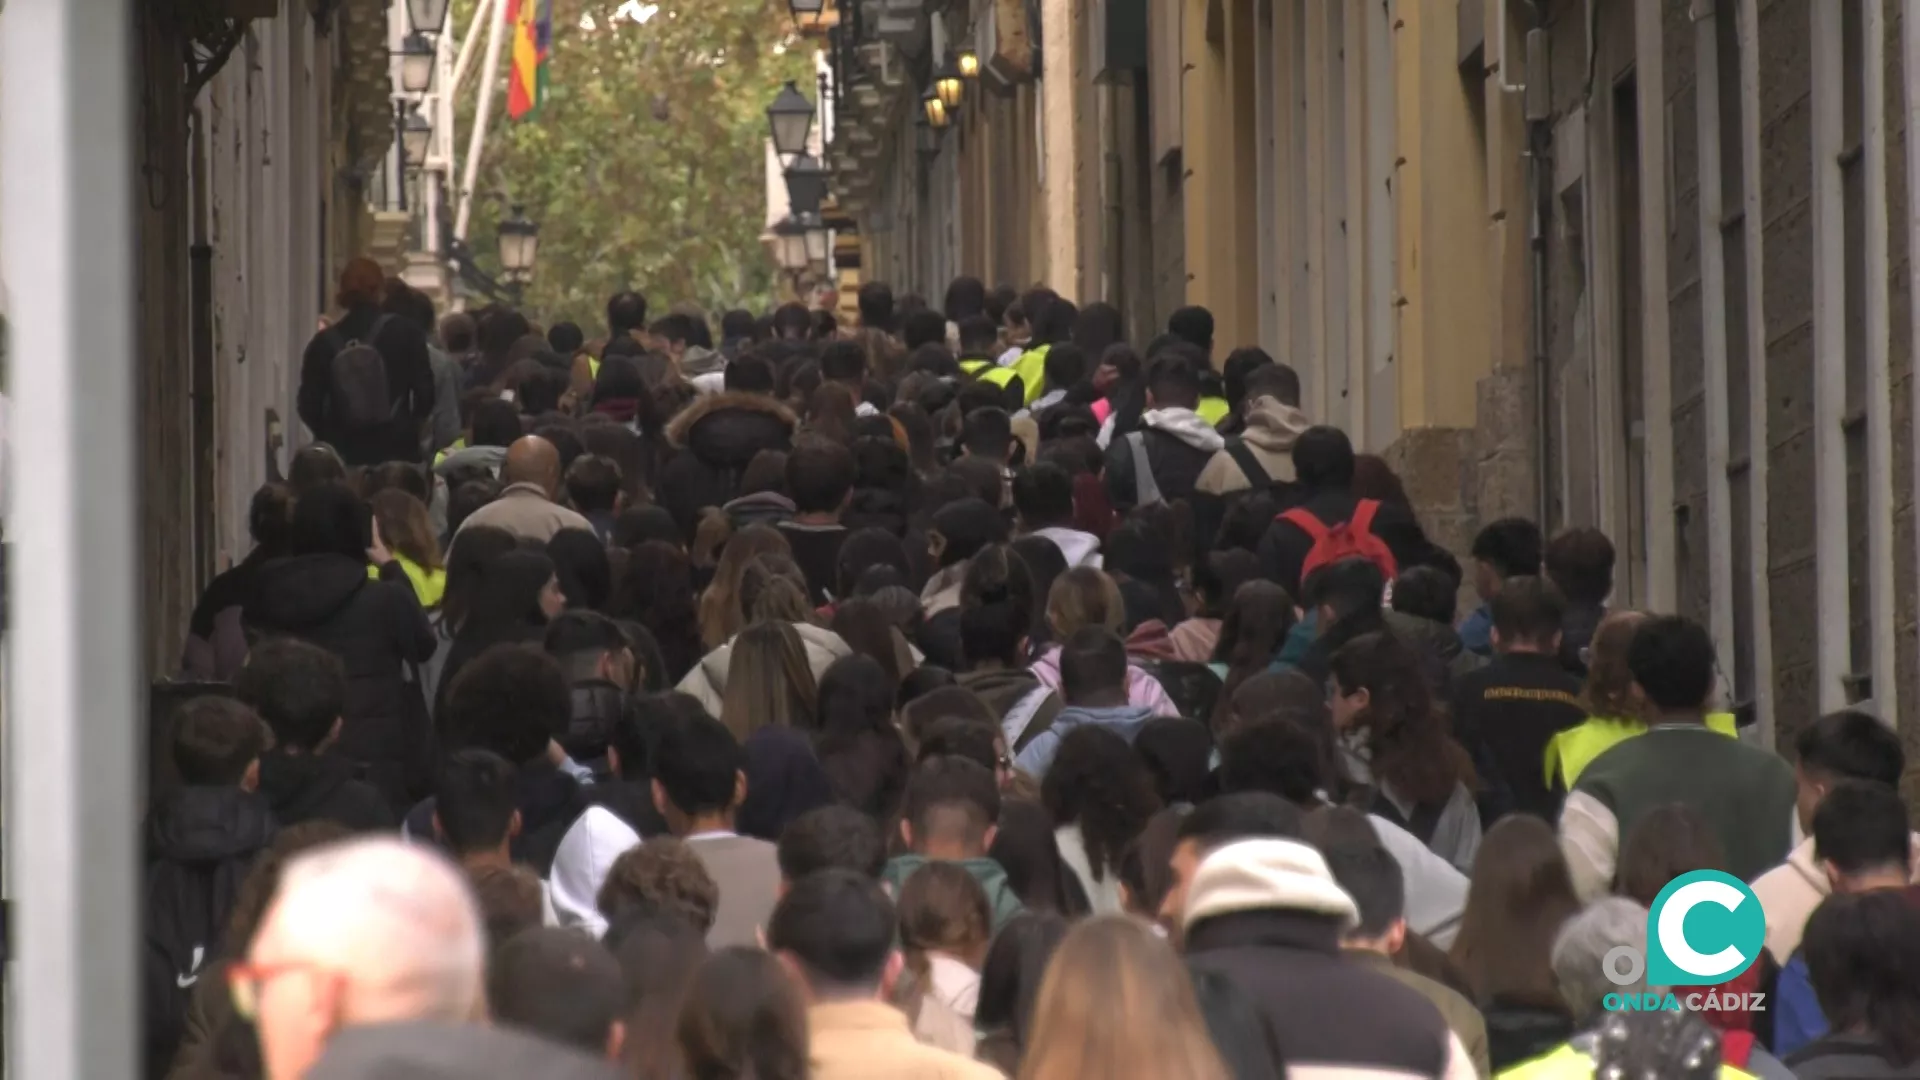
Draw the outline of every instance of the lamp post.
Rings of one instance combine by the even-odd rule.
[[[933,127],[924,116],[915,122],[915,147],[922,161],[930,163],[938,156],[941,145],[941,133]]]
[[[805,151],[814,116],[815,108],[799,91],[793,81],[788,81],[766,111],[775,152],[784,160],[801,154]]]
[[[537,250],[539,227],[525,216],[523,207],[517,204],[512,207],[511,217],[501,220],[498,227],[498,255],[506,279],[517,303],[521,288],[531,280]]]
[[[957,68],[962,76],[967,79],[975,79],[979,77],[981,69],[979,54],[973,47],[965,47],[957,54],[956,61]]]
[[[817,213],[824,198],[828,171],[822,161],[808,154],[801,154],[784,172],[791,210],[796,214]]]
[[[806,268],[808,261],[807,228],[800,220],[790,214],[773,226],[775,259],[782,271],[796,276]]]
[[[400,81],[403,91],[412,94],[422,94],[431,87],[437,58],[437,51],[432,41],[422,33],[416,31],[406,37],[398,54],[400,61]]]
[[[937,130],[945,129],[949,125],[951,118],[948,108],[935,87],[930,86],[923,96],[922,101],[925,118],[930,126]]]
[[[961,72],[950,57],[933,75],[933,90],[946,109],[950,112],[958,108],[963,100],[965,81]]]
[[[811,212],[799,216],[796,220],[803,231],[804,249],[808,265],[825,265],[828,258],[830,233],[821,216],[816,212]]]
[[[401,134],[404,162],[409,169],[420,169],[425,163],[433,130],[433,124],[421,112],[415,104],[408,110],[401,127]]]
[[[427,34],[436,34],[442,31],[449,9],[449,0],[407,0],[407,7],[412,27],[416,33]]]

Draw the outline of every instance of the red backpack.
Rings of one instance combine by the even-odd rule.
[[[1280,514],[1278,519],[1290,523],[1308,535],[1313,542],[1302,564],[1300,575],[1303,581],[1321,566],[1351,558],[1365,559],[1378,566],[1387,580],[1392,581],[1397,575],[1397,561],[1387,544],[1373,533],[1371,527],[1380,505],[1376,499],[1362,499],[1357,501],[1350,520],[1329,527],[1306,509],[1297,507]]]

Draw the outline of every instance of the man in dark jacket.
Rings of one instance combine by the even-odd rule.
[[[420,428],[435,407],[435,383],[425,333],[410,319],[383,315],[380,308],[386,283],[384,273],[373,261],[357,257],[344,268],[337,301],[346,313],[312,339],[304,351],[297,400],[298,415],[317,439],[330,443],[348,466],[370,466],[392,461],[421,461]],[[392,411],[386,422],[350,428],[339,421],[333,366],[334,358],[355,341],[373,346],[384,362]]]
[[[339,657],[347,673],[346,704],[336,754],[366,768],[365,776],[393,806],[405,806],[431,788],[433,758],[432,731],[418,683],[409,679],[409,668],[432,658],[438,641],[402,566],[378,543],[368,547],[368,510],[344,485],[326,485],[303,494],[294,508],[290,557],[271,561],[260,570],[254,593],[245,606],[244,620],[251,632],[266,636],[292,636],[315,644]],[[369,561],[380,567],[378,580],[368,578]]]
[[[1179,919],[1189,968],[1200,978],[1224,978],[1263,1016],[1275,1043],[1285,1049],[1287,1067],[1356,1078],[1397,1077],[1467,1078],[1475,1076],[1472,1059],[1433,1004],[1397,979],[1342,956],[1341,937],[1359,924],[1355,902],[1338,886],[1319,852],[1297,839],[1298,812],[1274,795],[1244,794],[1211,801],[1182,821],[1171,865],[1177,878],[1162,912]]]
[[[258,712],[274,734],[274,748],[261,756],[259,789],[282,827],[314,820],[334,821],[356,832],[392,828],[397,822],[395,810],[375,787],[355,777],[354,763],[330,752],[339,739],[347,694],[347,672],[337,657],[323,648],[293,639],[278,639],[256,645],[235,680],[236,696]]]
[[[793,518],[775,525],[790,544],[794,560],[806,577],[811,602],[816,606],[850,598],[836,595],[839,552],[850,531],[841,521],[857,478],[857,464],[852,452],[838,442],[810,435],[797,441],[786,462],[786,488],[796,510]]]
[[[270,843],[277,827],[266,800],[257,793],[266,731],[258,716],[243,704],[230,698],[204,697],[187,701],[174,715],[171,753],[184,785],[152,806],[146,826],[146,866],[143,908],[143,982],[146,1076],[164,1075],[179,1043],[192,990],[201,977],[213,978],[231,912],[256,855]]]
[[[560,767],[557,739],[567,731],[572,716],[569,686],[558,662],[535,645],[497,645],[475,658],[454,680],[447,696],[446,730],[451,745],[490,751],[514,764],[515,807],[522,823],[511,844],[512,861],[525,864],[543,878],[548,874],[561,839],[589,802],[582,784]],[[406,817],[405,834],[411,839],[433,838],[434,799],[417,804]]]
[[[1608,613],[1607,600],[1612,592],[1616,555],[1613,545],[1603,532],[1590,526],[1563,530],[1549,542],[1544,553],[1544,571],[1566,599],[1567,607],[1563,622],[1559,653],[1562,664],[1575,675],[1584,678],[1587,672],[1586,651],[1599,624]]]
[[[1300,434],[1291,449],[1300,498],[1299,506],[1329,528],[1352,521],[1359,500],[1351,492],[1356,457],[1347,435],[1335,427],[1315,426]],[[1266,575],[1298,597],[1304,575],[1303,568],[1315,540],[1296,524],[1283,519],[1273,521],[1261,543],[1259,552]],[[1379,503],[1371,525],[1371,533],[1386,544],[1401,568],[1422,561],[1430,547],[1419,524],[1409,508],[1390,503]]]
[[[1224,445],[1224,439],[1195,410],[1201,395],[1200,368],[1203,362],[1191,346],[1168,346],[1153,361],[1147,374],[1147,409],[1141,416],[1141,429],[1116,440],[1107,448],[1104,476],[1108,495],[1117,511],[1156,502],[1191,501],[1199,477],[1213,457]],[[1148,468],[1143,473],[1139,466],[1143,458]]]
[[[1491,663],[1459,679],[1454,686],[1452,716],[1455,737],[1473,755],[1483,786],[1482,819],[1490,823],[1509,811],[1528,812],[1552,822],[1557,819],[1561,798],[1547,786],[1543,773],[1544,748],[1555,734],[1584,722],[1586,714],[1580,703],[1581,684],[1559,664],[1558,650],[1564,606],[1556,590],[1538,576],[1509,578],[1493,598],[1491,639],[1497,654]]]
[[[741,477],[754,456],[764,450],[789,451],[797,421],[793,413],[767,393],[736,389],[737,372],[759,366],[738,363],[727,366],[725,392],[700,398],[673,418],[666,428],[667,441],[678,451],[660,472],[656,501],[672,513],[690,540],[703,508],[724,506],[738,495]]]

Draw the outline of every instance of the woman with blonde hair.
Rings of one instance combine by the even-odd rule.
[[[1018,1080],[1077,1080],[1083,1076],[1117,1080],[1225,1080],[1230,1075],[1209,1033],[1187,972],[1171,946],[1145,923],[1125,916],[1100,916],[1082,922],[1069,931],[1048,965],[1037,999],[1032,1026]]]
[[[755,525],[744,528],[733,534],[720,550],[712,580],[702,595],[699,607],[699,619],[702,645],[707,650],[717,649],[731,639],[744,625],[738,593],[747,564],[761,554],[790,554],[791,548],[784,536],[770,526]]]
[[[790,556],[782,552],[758,555],[742,563],[727,594],[737,626],[747,627],[703,656],[675,688],[696,698],[714,716],[725,715],[731,680],[730,673],[735,652],[753,628],[770,622],[784,628],[798,643],[804,668],[812,678],[804,694],[807,714],[814,708],[814,686],[835,661],[852,654],[851,647],[833,631],[818,624],[808,599],[805,578]],[[773,532],[757,526],[742,531],[741,537],[757,531]],[[723,570],[732,553],[723,557]],[[717,577],[710,591],[721,585]],[[811,728],[811,720],[799,726]]]
[[[1589,719],[1557,734],[1546,745],[1543,771],[1549,788],[1570,792],[1583,769],[1608,749],[1646,731],[1651,713],[1646,702],[1636,694],[1633,677],[1627,665],[1627,654],[1640,627],[1649,616],[1634,610],[1615,610],[1599,622],[1583,657],[1588,671],[1582,699]],[[1738,735],[1734,715],[1718,711],[1707,714],[1706,727],[1730,737]]]
[[[742,743],[762,727],[775,726],[812,730],[818,687],[808,664],[806,649],[791,625],[778,621],[762,621],[747,628],[733,642],[732,661],[724,693],[720,719]]]
[[[1124,639],[1125,607],[1117,582],[1101,570],[1088,567],[1074,567],[1057,577],[1047,595],[1045,613],[1052,642],[1028,670],[1040,683],[1058,692],[1061,684],[1060,667],[1061,643],[1085,627],[1102,626]],[[1129,705],[1151,709],[1154,715],[1176,717],[1182,714],[1158,680],[1135,664],[1129,663],[1127,681]]]

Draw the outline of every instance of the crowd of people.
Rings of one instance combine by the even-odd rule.
[[[1615,551],[1604,534],[1508,518],[1485,525],[1462,561],[1428,539],[1391,468],[1303,412],[1297,374],[1254,347],[1216,356],[1210,314],[1186,307],[1137,351],[1114,307],[955,280],[939,308],[866,284],[856,326],[790,303],[764,317],[678,308],[655,319],[637,291],[612,297],[602,338],[498,308],[439,317],[421,294],[356,261],[303,364],[299,412],[316,439],[253,499],[253,552],[209,584],[187,629],[184,672],[223,688],[177,708],[148,826],[143,989],[149,1077],[627,1077],[649,1080],[1509,1077],[1920,1077],[1920,902],[1898,736],[1864,712],[1778,718],[1792,764],[1748,736],[1699,623],[1612,604]],[[1648,950],[1648,912],[1676,876],[1708,868],[1751,882],[1767,921],[1764,956],[1714,991],[1738,1009],[1619,1012],[1618,1001],[1665,989],[1617,976],[1616,949]]]

